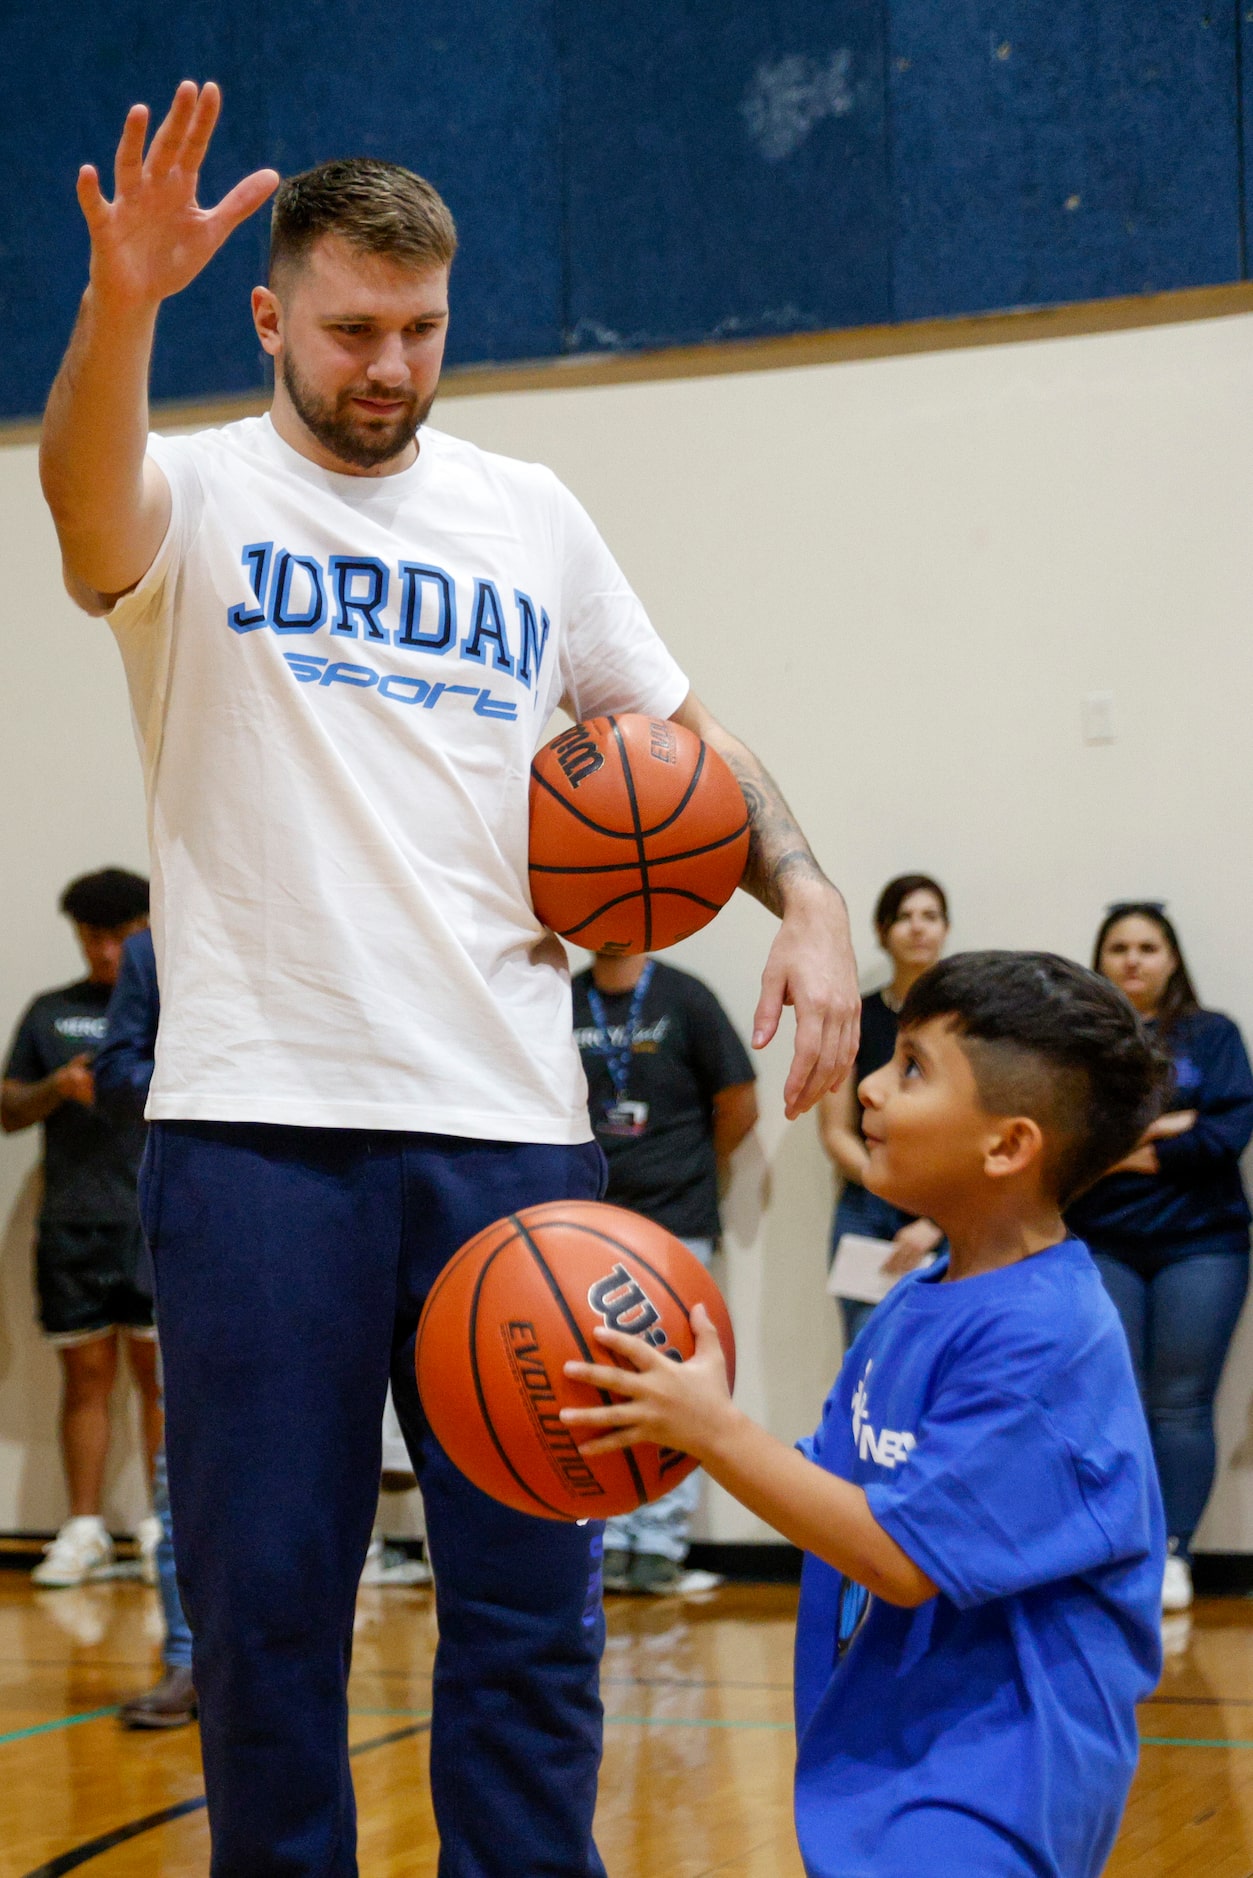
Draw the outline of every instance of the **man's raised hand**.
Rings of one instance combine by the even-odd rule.
[[[91,282],[94,295],[116,308],[151,309],[189,284],[202,270],[231,233],[270,196],[280,180],[275,170],[260,170],[243,179],[212,210],[199,207],[196,200],[198,176],[219,113],[221,92],[212,81],[201,87],[186,79],[178,86],[169,112],[144,151],[149,115],[146,105],[133,105],[127,116],[115,158],[113,200],[105,200],[96,169],[88,164],[78,173],[77,194],[91,237]]]

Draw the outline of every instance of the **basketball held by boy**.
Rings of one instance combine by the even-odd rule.
[[[567,1373],[623,1398],[604,1406],[564,1411],[588,1454],[647,1439],[692,1454],[725,1489],[805,1551],[796,1651],[796,1831],[810,1878],[1098,1878],[1113,1845],[1137,1759],[1136,1707],[1160,1676],[1159,1605],[1166,1542],[1153,1458],[1123,1330],[1085,1245],[1066,1234],[1061,1209],[1132,1148],[1162,1103],[1164,1065],[1135,1011],[1108,981],[1050,954],[987,952],[958,955],[929,970],[905,998],[894,1058],[861,1084],[871,1191],[943,1228],[949,1255],[901,1281],[852,1344],[814,1436],[791,1449],[751,1421],[730,1399],[718,1339],[698,1307],[695,1356],[674,1365],[616,1332],[596,1333],[625,1367],[568,1363]]]

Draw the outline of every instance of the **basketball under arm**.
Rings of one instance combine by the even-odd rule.
[[[148,375],[157,309],[104,309],[87,288],[71,340],[48,399],[40,446],[40,475],[61,544],[67,589],[89,611],[101,612],[140,581],[155,559],[171,515],[171,492],[163,472],[146,456],[148,433]]]

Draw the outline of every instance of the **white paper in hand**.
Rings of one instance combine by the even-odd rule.
[[[827,1293],[854,1301],[879,1303],[898,1281],[899,1275],[884,1272],[884,1265],[896,1248],[892,1241],[855,1234],[843,1234],[838,1241],[827,1284]]]

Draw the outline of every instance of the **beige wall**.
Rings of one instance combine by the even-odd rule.
[[[551,463],[590,508],[702,695],[777,771],[827,867],[846,889],[868,978],[876,967],[868,914],[881,881],[906,866],[937,872],[953,896],[956,944],[1046,946],[1083,957],[1105,902],[1136,893],[1169,900],[1204,996],[1253,1031],[1253,878],[1246,864],[1251,801],[1246,750],[1253,662],[1242,541],[1253,471],[1253,318],[1242,316],[1174,327],[692,380],[445,399],[440,424],[489,447]],[[9,1024],[30,992],[72,971],[72,949],[52,909],[58,887],[78,867],[142,859],[142,814],[122,687],[105,631],[77,618],[61,597],[28,448],[0,452],[8,605],[3,612],[6,919],[0,937],[0,1023]],[[745,1402],[786,1437],[810,1428],[839,1355],[833,1310],[822,1294],[830,1186],[811,1122],[784,1125],[780,1097],[787,1051],[778,1044],[762,1060],[763,1123],[736,1174],[724,1274],[738,1323]],[[27,1137],[0,1148],[0,1220],[7,1220],[0,1312],[0,1529],[52,1524],[61,1509],[51,1444],[54,1371],[30,1329],[23,1188],[35,1144]],[[1201,1538],[1213,1549],[1253,1549],[1253,1439],[1247,1431],[1253,1346],[1246,1321],[1224,1383],[1224,1472]],[[710,980],[746,1031],[772,922],[743,897],[677,958]],[[1080,701],[1091,693],[1113,693],[1116,742],[1084,744]],[[729,1538],[762,1530],[722,1500],[710,1509],[711,1530]],[[133,1510],[133,1467],[114,1487],[116,1508]]]

